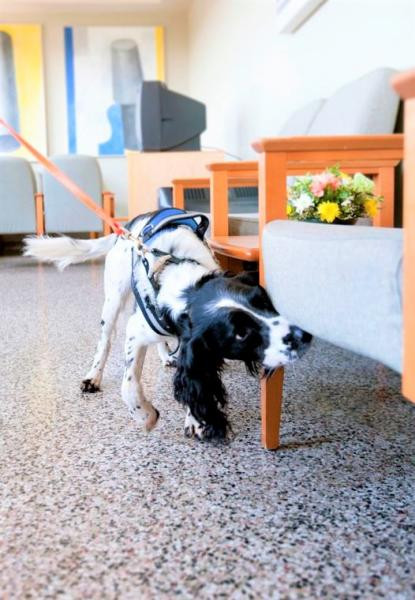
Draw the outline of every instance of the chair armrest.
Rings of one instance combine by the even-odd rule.
[[[185,189],[198,188],[202,188],[209,187],[209,178],[184,178],[180,179],[176,179],[172,180],[172,186],[181,186]]]
[[[397,152],[399,154],[403,149],[403,134],[388,134],[386,135],[361,135],[339,136],[315,136],[293,137],[263,138],[256,141],[252,144],[253,148],[259,153],[266,152],[279,152],[294,153],[301,152],[310,153],[322,151],[345,151],[349,152],[358,151],[371,151],[388,150]]]
[[[403,134],[388,134],[384,135],[322,136],[292,137],[288,138],[264,138],[253,143],[253,147],[259,154],[259,191],[260,234],[265,223],[271,220],[286,218],[286,196],[285,181],[288,174],[297,174],[315,169],[322,169],[337,163],[350,169],[361,170],[367,174],[373,173],[377,179],[377,192],[385,196],[381,225],[392,226],[393,218],[393,167],[403,159]]]
[[[235,173],[239,173],[249,171],[258,172],[258,161],[236,161],[234,162],[212,163],[207,165],[206,167],[209,171],[214,172],[226,172],[230,174]]]
[[[415,97],[415,70],[405,72],[401,73],[393,77],[392,81],[392,85],[401,98],[405,100]]]

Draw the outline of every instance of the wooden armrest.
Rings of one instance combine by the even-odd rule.
[[[397,75],[392,78],[392,85],[396,91],[402,99],[409,99],[415,97],[415,70],[411,70]]]
[[[192,179],[176,179],[172,181],[173,186],[176,188],[180,187],[184,189],[201,188],[210,188],[211,179]],[[257,174],[255,175],[250,173],[245,175],[241,174],[236,174],[235,177],[229,177],[229,187],[242,187],[256,186],[258,181]]]
[[[181,186],[186,189],[190,188],[209,187],[210,182],[209,178],[185,178],[181,179],[176,179],[172,180],[173,186]]]
[[[362,135],[340,136],[315,136],[264,138],[256,141],[252,144],[253,148],[259,153],[266,152],[302,152],[325,151],[340,151],[345,150],[349,151],[370,150],[403,150],[403,134],[388,134],[386,135]]]
[[[258,165],[257,161],[237,161],[233,162],[213,163],[206,165],[207,169],[212,172],[225,172],[232,173],[236,172],[253,171],[258,171]]]

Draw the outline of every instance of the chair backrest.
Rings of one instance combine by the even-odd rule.
[[[283,137],[300,136],[308,135],[307,134],[317,115],[320,111],[325,103],[325,99],[316,99],[304,106],[294,112],[285,123],[280,131],[279,135]]]
[[[34,196],[36,192],[36,180],[31,166],[28,160],[19,157],[1,156],[0,159],[0,233],[4,234],[25,233],[31,233],[36,231],[35,218],[35,205]]]
[[[393,69],[387,68],[377,69],[342,87],[329,98],[325,102],[313,121],[308,131],[308,135],[339,135],[370,134],[389,134],[394,132],[400,103],[399,97],[392,88],[390,82],[392,76],[397,72]]]
[[[387,134],[395,131],[399,109],[400,99],[390,85],[390,79],[397,71],[390,68],[379,68],[364,75],[340,88],[329,99],[316,99],[294,112],[283,126],[279,134],[284,137],[311,135],[341,135],[374,134]]]
[[[42,169],[42,179],[45,207],[45,227],[47,232],[67,232],[102,231],[102,221],[82,204],[79,200],[46,171]],[[72,179],[102,207],[102,191],[103,187],[101,171],[97,159],[91,156],[77,155],[60,155],[51,157],[51,161],[55,164]]]

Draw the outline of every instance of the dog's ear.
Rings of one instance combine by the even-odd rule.
[[[221,380],[221,372],[223,364],[223,360],[217,357],[216,352],[209,350],[204,334],[194,334],[190,326],[183,333],[174,381],[174,394],[176,399],[190,410],[191,414],[201,425],[204,439],[214,438],[225,439],[230,429],[226,414],[221,409],[226,403],[226,392]]]
[[[234,276],[234,280],[235,279],[246,285],[254,286],[258,286],[259,284],[259,271],[244,271]]]

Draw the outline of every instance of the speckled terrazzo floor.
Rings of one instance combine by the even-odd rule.
[[[184,439],[182,412],[171,397],[171,370],[160,369],[156,354],[152,352],[144,369],[144,384],[162,414],[159,426],[148,436],[136,430],[118,394],[122,369],[122,322],[109,362],[103,393],[83,398],[77,387],[91,360],[97,335],[102,296],[102,264],[75,266],[60,274],[54,269],[16,257],[0,259],[0,435],[0,598],[130,599],[211,598],[341,599],[358,598],[415,599],[415,409],[399,396],[399,376],[376,363],[319,342],[301,362],[287,369],[281,450],[266,453],[259,445],[258,387],[255,380],[247,377],[241,367],[234,364],[226,373],[235,440],[226,447]]]

